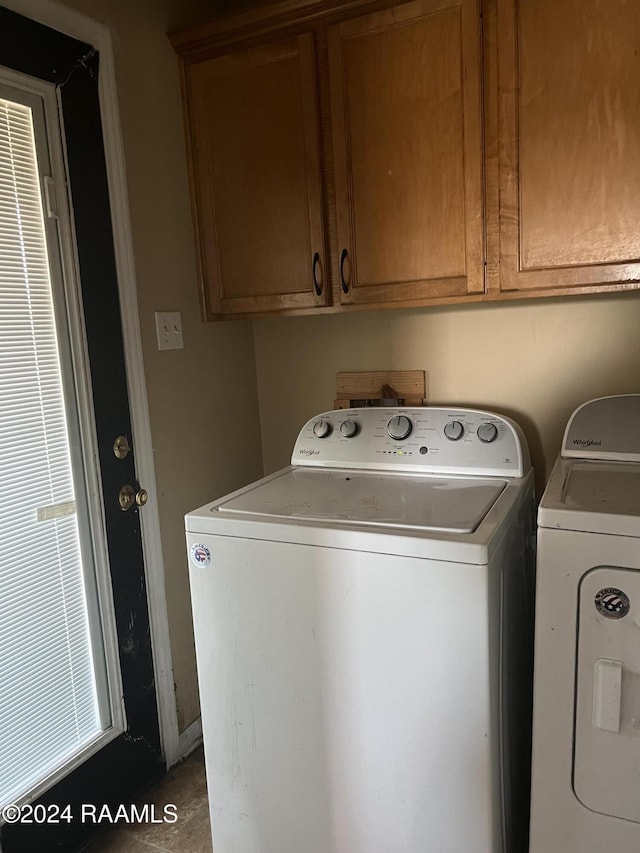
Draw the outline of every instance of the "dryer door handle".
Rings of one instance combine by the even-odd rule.
[[[593,725],[600,730],[616,734],[620,732],[621,691],[622,685],[622,662],[608,659],[599,659],[595,661],[594,672],[593,715]]]

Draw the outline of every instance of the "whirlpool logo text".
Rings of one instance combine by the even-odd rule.
[[[574,446],[578,446],[582,448],[595,447],[601,446],[602,442],[601,440],[596,440],[591,438],[587,439],[579,438],[575,438],[573,441]]]

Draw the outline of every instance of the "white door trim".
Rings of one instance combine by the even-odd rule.
[[[106,26],[52,0],[0,0],[1,5],[95,47],[100,54],[99,92],[115,251],[127,377],[137,472],[140,482],[149,494],[148,503],[140,514],[150,619],[161,740],[167,769],[180,759],[178,726],[164,577],[164,570],[151,435],[136,291],[134,256],[130,220],[123,141],[121,131],[111,32]]]

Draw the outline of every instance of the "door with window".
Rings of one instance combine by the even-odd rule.
[[[137,481],[128,401],[116,271],[98,95],[99,56],[93,48],[0,7],[0,143],[0,685],[0,842],[3,853],[28,850],[74,850],[95,827],[90,806],[118,806],[163,772],[139,516],[146,495]]]

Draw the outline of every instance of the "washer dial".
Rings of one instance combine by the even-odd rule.
[[[458,441],[464,435],[464,427],[462,423],[458,421],[449,421],[444,428],[444,433],[447,438],[452,441]]]
[[[324,438],[328,436],[331,431],[331,427],[328,421],[321,419],[316,421],[313,425],[313,431],[314,435],[318,438]]]
[[[406,438],[411,434],[413,427],[411,420],[405,416],[401,415],[391,418],[387,424],[387,432],[390,437],[395,440],[402,440]]]
[[[492,423],[482,423],[477,429],[477,435],[480,441],[484,443],[491,443],[497,438],[498,432],[497,427]]]
[[[356,435],[358,428],[356,423],[354,420],[348,419],[341,423],[340,427],[340,431],[343,436],[347,438],[350,438]]]

